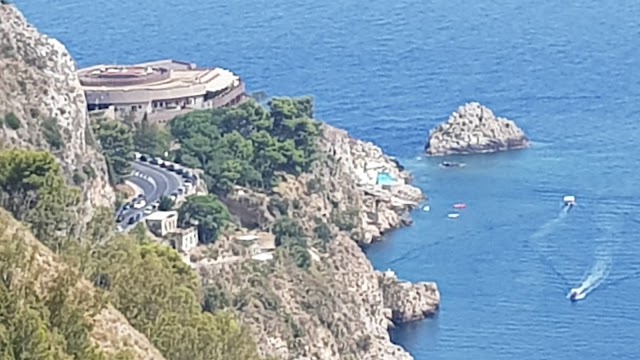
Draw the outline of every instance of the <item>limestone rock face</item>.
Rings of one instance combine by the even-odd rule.
[[[378,272],[378,277],[383,294],[385,307],[391,309],[391,318],[393,323],[397,325],[402,323],[420,320],[435,313],[439,307],[440,299],[440,294],[436,283],[430,282],[411,283],[398,280],[395,274],[390,271],[385,272]]]
[[[279,255],[286,250],[278,247],[271,262],[246,262],[241,259],[243,250],[231,239],[219,239],[213,247],[218,259],[196,263],[205,284],[218,289],[230,300],[239,298],[248,305],[236,313],[251,330],[262,354],[290,360],[298,359],[331,360],[349,359],[368,360],[411,360],[411,355],[390,341],[388,330],[393,326],[393,314],[402,311],[413,319],[434,309],[431,287],[408,292],[401,287],[383,285],[360,246],[381,240],[382,234],[410,223],[409,212],[425,198],[420,189],[410,184],[411,176],[374,144],[352,138],[346,131],[323,124],[323,135],[318,144],[322,153],[312,172],[295,177],[287,174],[271,193],[260,193],[250,189],[238,189],[225,200],[243,225],[259,233],[267,233],[273,230],[273,224],[284,217],[294,219],[308,236],[306,244],[311,260],[310,270],[300,269]],[[396,180],[389,184],[380,184],[377,177],[381,172]],[[394,299],[394,291],[401,291],[397,297],[408,296],[403,301],[385,302],[386,296]]]
[[[525,148],[529,147],[529,140],[523,131],[511,120],[495,116],[491,110],[475,101],[462,106],[449,117],[448,121],[430,131],[429,138],[425,147],[426,155],[437,156],[461,154],[488,153]]]
[[[51,152],[59,159],[69,182],[82,187],[87,215],[97,206],[109,206],[115,201],[115,194],[108,181],[106,164],[103,156],[96,150],[87,112],[87,104],[77,76],[75,63],[65,47],[60,42],[41,33],[27,22],[21,13],[12,5],[0,5],[0,117],[3,121],[0,130],[0,145],[5,148],[45,149]]]

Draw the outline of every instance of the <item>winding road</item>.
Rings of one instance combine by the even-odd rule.
[[[177,174],[159,166],[137,160],[132,162],[133,168],[132,175],[126,179],[131,182],[142,190],[146,201],[145,207],[153,203],[158,200],[163,196],[168,196],[183,186],[183,179]],[[140,221],[144,219],[144,208],[140,209],[134,209],[132,208],[121,212],[122,220],[119,224],[121,231],[125,232],[131,229]],[[131,217],[137,218],[133,223],[129,224]]]

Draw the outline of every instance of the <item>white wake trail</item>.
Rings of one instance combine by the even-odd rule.
[[[586,295],[598,288],[607,278],[611,271],[613,260],[609,250],[601,248],[596,251],[596,260],[593,266],[586,274],[579,287],[578,290]]]
[[[531,235],[531,239],[539,239],[544,237],[551,233],[563,219],[567,216],[570,207],[563,207],[559,213],[557,217],[549,221],[540,227],[535,233]]]

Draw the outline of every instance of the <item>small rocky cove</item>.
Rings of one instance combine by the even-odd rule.
[[[459,107],[457,111],[453,112],[447,121],[430,131],[428,140],[425,146],[426,155],[435,156],[456,155],[480,153],[488,153],[526,148],[530,145],[529,140],[522,129],[517,126],[514,121],[504,118],[495,116],[491,110],[477,102],[472,102]]]
[[[344,131],[325,124],[319,146],[325,156],[318,161],[312,173],[287,177],[271,195],[240,187],[224,201],[243,225],[236,233],[254,235],[261,247],[272,254],[267,261],[241,261],[244,253],[255,253],[238,245],[238,238],[231,235],[219,241],[200,261],[194,260],[205,285],[222,293],[231,304],[242,300],[244,305],[233,309],[256,337],[261,353],[284,359],[413,359],[408,353],[390,341],[388,329],[401,323],[423,319],[438,310],[441,296],[435,283],[412,283],[400,281],[393,273],[375,271],[360,246],[380,240],[385,233],[411,223],[408,213],[426,198],[421,191],[410,184],[411,176],[374,144],[352,138]],[[280,248],[274,251],[272,230],[283,219],[294,219],[309,237],[307,245],[312,264],[307,270],[300,269],[279,256]]]

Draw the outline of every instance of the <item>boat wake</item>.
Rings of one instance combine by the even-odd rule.
[[[549,258],[555,251],[555,247],[553,244],[543,240],[550,234],[555,231],[567,216],[570,209],[569,207],[565,206],[560,211],[557,216],[544,224],[535,232],[531,235],[529,243],[533,250],[538,256],[541,262],[554,272],[555,275],[563,282],[563,286],[569,286],[570,283],[566,277],[557,269]]]
[[[596,250],[596,260],[592,268],[587,271],[583,277],[583,280],[577,288],[571,289],[583,298],[590,293],[598,288],[608,277],[611,271],[612,263],[613,263],[611,254],[607,248],[602,247]]]
[[[565,206],[561,210],[556,218],[554,218],[543,225],[533,234],[531,236],[531,240],[536,240],[544,237],[548,235],[556,229],[557,227],[568,214],[570,208]]]

